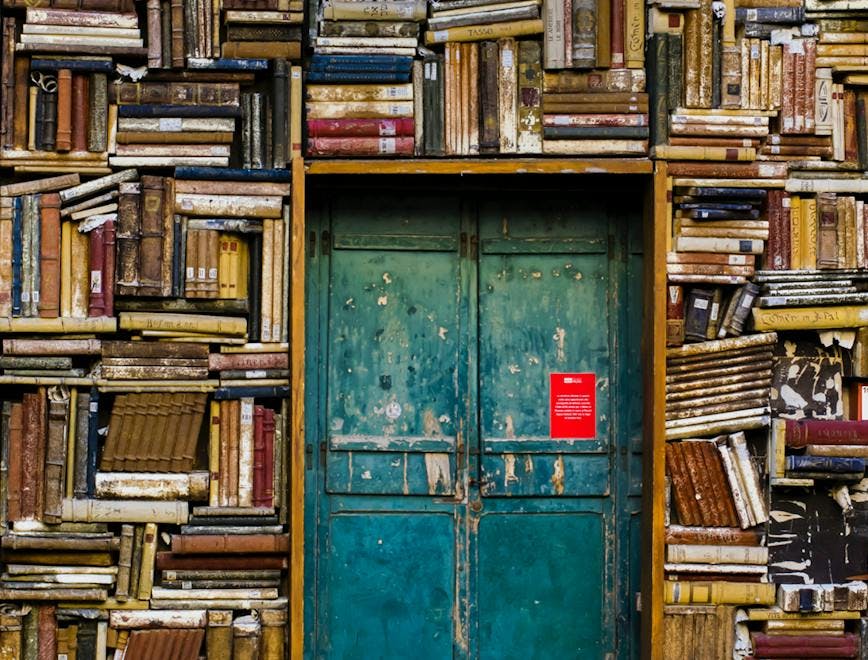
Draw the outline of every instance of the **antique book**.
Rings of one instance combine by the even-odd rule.
[[[157,524],[153,522],[147,522],[144,527],[140,564],[137,597],[142,600],[146,600],[151,598],[151,592],[154,582],[155,561],[157,544],[158,543]]]
[[[187,502],[165,501],[133,501],[111,500],[77,499],[63,499],[63,521],[86,522],[92,521],[136,523],[154,522],[174,524],[181,524],[187,522],[188,510]]]
[[[775,603],[775,584],[765,584],[730,582],[706,582],[664,581],[665,602],[676,604],[686,604],[690,603],[701,604],[768,605]]]

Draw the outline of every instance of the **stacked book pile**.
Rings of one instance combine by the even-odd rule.
[[[630,68],[590,74],[566,71],[557,73],[544,73],[543,99],[544,152],[550,154],[589,155],[594,153],[637,155],[647,154],[649,130],[648,96],[645,92],[645,70]]]
[[[775,332],[690,344],[667,350],[666,405],[666,439],[686,438],[765,427],[769,422],[769,390],[772,374],[772,352],[778,337]]]
[[[867,424],[863,421],[814,419],[794,420],[777,418],[773,422],[769,440],[771,456],[769,473],[775,485],[792,485],[811,486],[815,480],[830,481],[859,481],[864,477],[865,461],[868,457],[868,442],[865,438]]]
[[[171,550],[158,553],[156,564],[161,576],[160,586],[153,588],[152,605],[158,609],[278,609],[286,606],[286,598],[280,595],[281,571],[287,567],[288,537],[272,507],[229,506],[225,507],[196,507],[188,524],[180,527],[179,532],[171,535]]]
[[[27,8],[20,36],[21,51],[47,53],[51,52],[68,53],[80,52],[91,54],[141,55],[143,51],[143,41],[133,3],[125,2],[118,12],[84,12],[68,9]]]
[[[469,3],[458,0],[435,0],[429,3],[429,15],[426,25],[425,44],[429,45],[453,41],[457,42],[471,40],[477,34],[483,34],[488,39],[504,36],[514,36],[538,34],[543,31],[543,23],[541,19],[541,2],[537,0],[515,0],[511,2],[501,2],[493,0]]]
[[[781,271],[757,271],[755,281],[762,286],[757,300],[757,307],[762,308],[839,305],[859,305],[868,303],[868,272],[864,269],[820,271],[801,270]]]
[[[106,379],[124,380],[159,379],[207,379],[209,354],[207,345],[171,342],[154,343],[150,342],[104,341],[101,347],[101,376]]]
[[[2,599],[10,601],[48,601],[63,600],[74,601],[105,600],[118,579],[120,571],[117,554],[120,549],[120,540],[110,532],[105,524],[64,523],[57,525],[44,524],[33,520],[23,520],[12,523],[12,530],[5,533],[0,540],[0,545],[4,570],[0,578]]]
[[[221,53],[223,58],[268,58],[299,59],[301,55],[301,43],[303,16],[303,0],[281,0],[263,3],[251,3],[244,0],[229,0],[222,2],[226,40],[221,46]],[[220,6],[216,2],[212,5],[218,13]]]

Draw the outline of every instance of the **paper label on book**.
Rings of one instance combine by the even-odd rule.
[[[708,308],[709,302],[707,299],[697,298],[699,299],[694,300],[694,307],[697,309],[704,310]]]
[[[379,153],[384,154],[391,154],[395,153],[396,147],[396,140],[393,138],[381,138],[379,141]]]
[[[379,125],[379,134],[381,137],[388,136],[395,136],[397,131],[397,127],[394,123],[384,122]]]
[[[432,42],[436,43],[447,42],[449,34],[448,30],[438,30],[432,32]]]
[[[503,49],[501,52],[501,63],[502,67],[507,68],[512,68],[514,65],[514,52],[510,49]]]
[[[734,254],[729,256],[729,261],[728,259],[730,265],[747,265],[747,255],[740,255]]]
[[[39,291],[37,290],[32,292],[32,300],[35,304],[39,302]]]
[[[182,581],[182,588],[185,589],[191,589],[192,587],[192,581]]]
[[[189,281],[190,280],[194,279],[195,275],[195,269],[192,267],[187,267],[186,270],[186,277]]]
[[[433,62],[428,62],[424,64],[424,77],[426,80],[437,81],[437,65]]]
[[[30,293],[28,292],[22,291],[21,295],[21,299],[22,303],[29,303],[30,301]]]
[[[210,268],[208,271],[208,278],[214,280],[212,279],[217,279],[218,275],[218,269],[216,268]]]
[[[192,205],[192,200],[186,198],[182,198],[181,201],[181,205],[182,209],[187,210],[192,210],[193,204]]]
[[[712,304],[710,313],[709,317],[711,321],[716,321],[718,317],[719,311],[719,304],[715,302]]]
[[[264,370],[248,370],[244,372],[245,378],[255,379],[256,378],[264,378],[267,376],[267,372]]]
[[[596,434],[596,375],[592,373],[550,373],[550,438],[555,439],[594,439]]]
[[[102,272],[99,270],[92,270],[90,274],[90,293],[102,293]]]
[[[172,118],[159,118],[158,126],[160,131],[164,131],[177,132],[182,130],[182,119],[178,117],[174,117]]]
[[[197,275],[200,280],[204,280],[206,277],[206,269],[203,267],[201,267],[197,269]]]

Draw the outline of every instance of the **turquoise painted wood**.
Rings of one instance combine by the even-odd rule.
[[[578,191],[543,194],[427,191],[410,194],[329,191],[310,218],[309,347],[308,456],[307,656],[314,658],[599,658],[609,660],[636,656],[639,617],[634,610],[639,571],[641,411],[639,341],[641,334],[641,231],[628,203],[593,202],[617,197]],[[596,436],[591,439],[552,439],[549,434],[549,375],[553,372],[593,372],[596,376]]]

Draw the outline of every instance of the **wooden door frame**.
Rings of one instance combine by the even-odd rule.
[[[664,492],[664,408],[665,404],[666,258],[669,217],[668,176],[666,163],[639,159],[550,159],[534,158],[512,159],[399,160],[318,160],[305,162],[297,157],[292,162],[291,208],[292,212],[290,312],[291,417],[290,480],[289,658],[302,658],[304,653],[305,462],[306,452],[305,423],[305,310],[306,257],[305,194],[306,177],[355,174],[375,175],[440,174],[464,175],[475,174],[570,174],[643,175],[643,313],[642,358],[645,365],[643,389],[643,443],[641,607],[641,658],[662,659]]]

